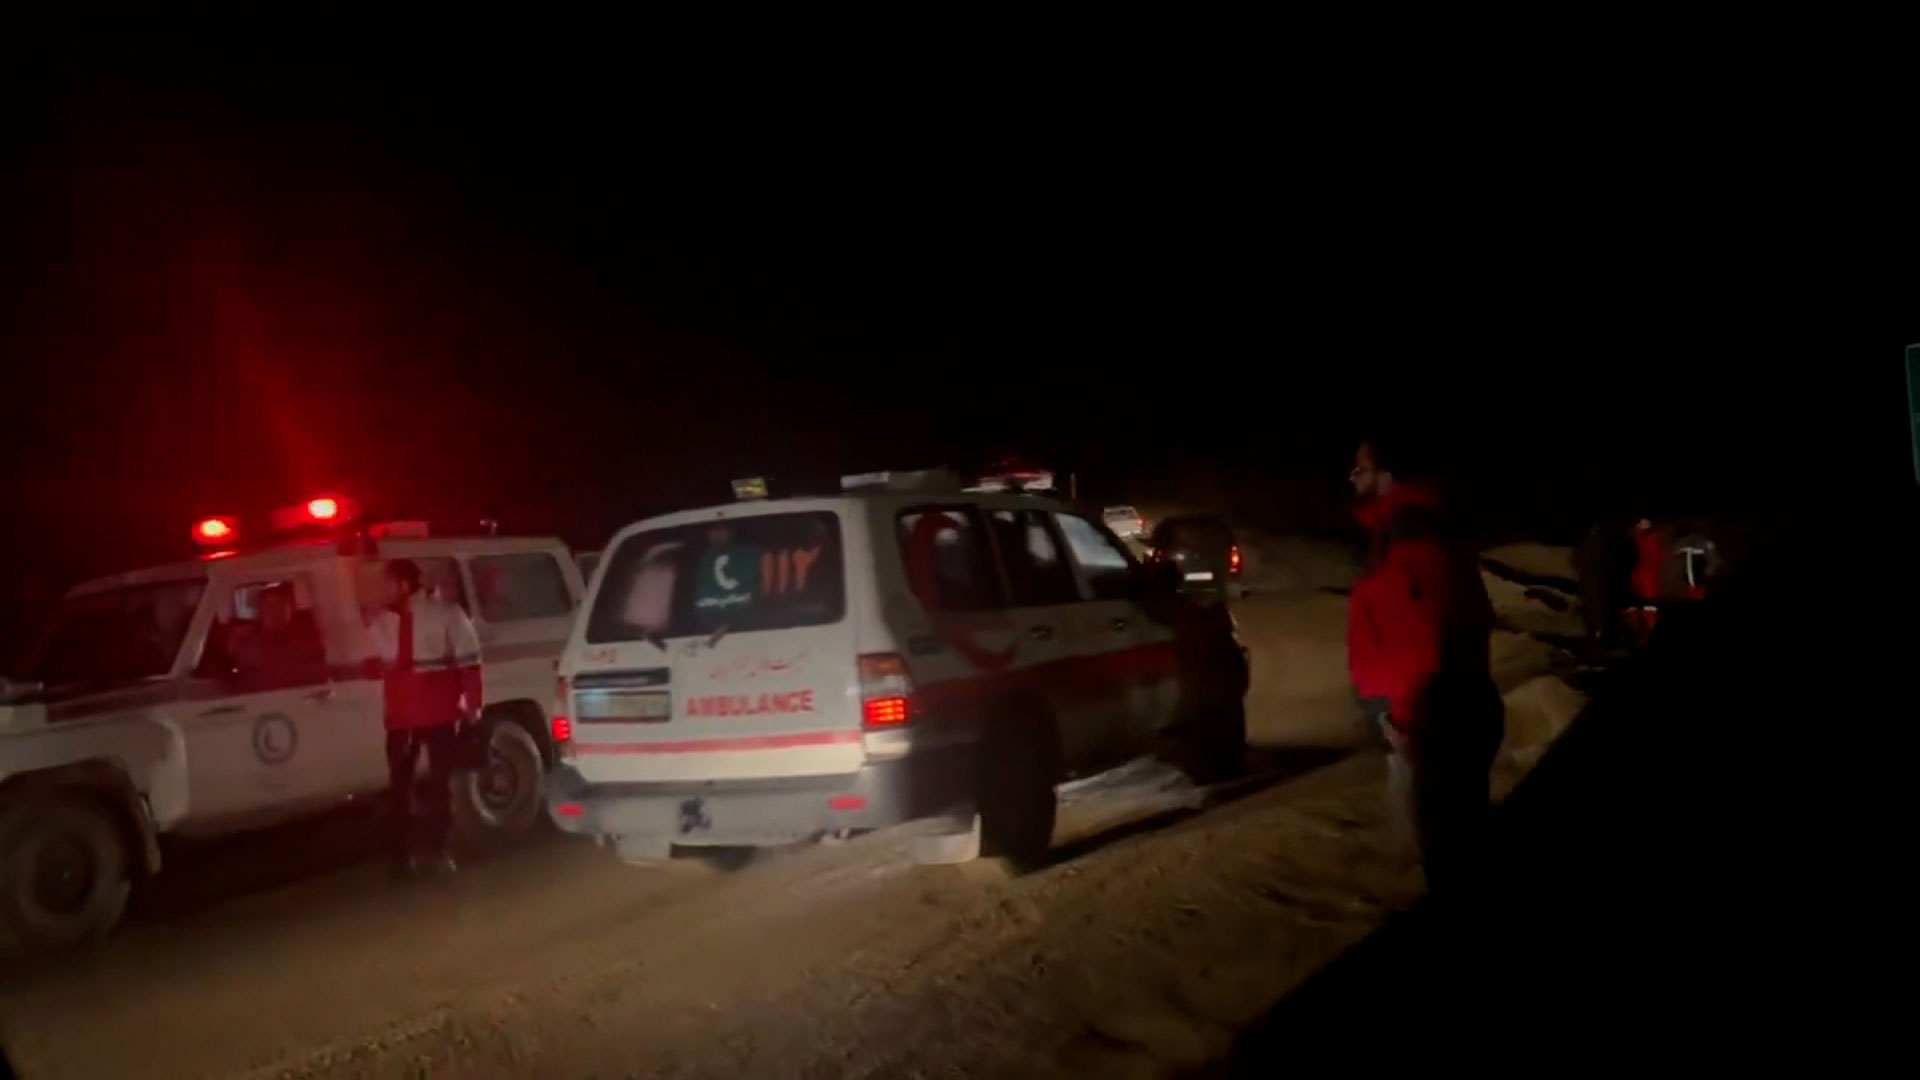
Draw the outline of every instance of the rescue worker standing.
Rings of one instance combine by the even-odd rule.
[[[1620,643],[1626,597],[1631,595],[1629,575],[1633,560],[1631,546],[1624,531],[1603,521],[1593,524],[1585,538],[1574,548],[1572,562],[1577,575],[1580,612],[1590,652],[1601,653]]]
[[[1644,645],[1650,636],[1657,620],[1662,591],[1662,575],[1669,553],[1665,535],[1648,519],[1642,518],[1633,527],[1632,536],[1638,559],[1630,575],[1630,582],[1635,601],[1627,614],[1635,645]]]
[[[438,599],[423,589],[419,565],[404,558],[387,563],[384,573],[387,606],[371,627],[384,673],[384,711],[390,787],[392,841],[396,870],[409,873],[425,863],[445,873],[456,869],[449,848],[451,828],[451,781],[458,750],[460,723],[476,721],[483,698],[479,643],[473,625],[460,606]],[[423,751],[427,761],[426,779],[416,787],[425,806],[415,822],[416,775]]]
[[[1490,769],[1504,732],[1503,703],[1489,671],[1493,612],[1473,554],[1457,541],[1434,486],[1417,481],[1416,464],[1373,439],[1358,448],[1350,479],[1361,502],[1356,515],[1372,536],[1366,568],[1352,587],[1348,632],[1349,666],[1360,698],[1384,704],[1383,731],[1389,744],[1389,809],[1402,829],[1412,829],[1432,887],[1450,885],[1473,857],[1490,810]]]

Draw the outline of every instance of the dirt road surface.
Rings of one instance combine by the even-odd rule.
[[[1261,775],[1194,812],[1203,795],[1164,767],[1145,764],[1065,787],[1055,863],[1017,878],[995,863],[916,868],[899,833],[767,854],[732,868],[689,858],[644,868],[619,864],[605,850],[551,836],[468,868],[450,882],[393,885],[366,861],[364,826],[350,819],[270,833],[182,863],[118,935],[89,954],[17,966],[0,977],[0,1036],[21,1077],[196,1076],[1153,1076],[1221,1053],[1234,1031],[1416,894],[1420,876],[1382,823],[1380,758],[1352,751],[1357,729],[1346,716],[1341,598],[1309,590],[1248,600],[1241,619],[1260,666],[1252,722]]]

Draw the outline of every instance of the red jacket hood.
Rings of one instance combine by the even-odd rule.
[[[1437,507],[1442,503],[1437,488],[1427,483],[1396,483],[1389,491],[1378,497],[1359,504],[1355,510],[1356,519],[1371,532],[1377,533],[1385,529],[1395,512],[1406,506]]]

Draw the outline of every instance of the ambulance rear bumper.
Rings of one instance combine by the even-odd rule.
[[[800,841],[842,829],[869,830],[958,811],[969,805],[972,789],[972,747],[960,744],[883,760],[870,759],[854,773],[834,776],[642,783],[589,783],[564,760],[548,776],[545,791],[550,816],[560,831],[584,835],[665,837],[678,846],[769,845]]]

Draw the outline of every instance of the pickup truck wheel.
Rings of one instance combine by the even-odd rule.
[[[976,805],[980,818],[980,844],[983,855],[1004,857],[1018,869],[1031,869],[1043,862],[1050,848],[1057,815],[1056,778],[1057,744],[1051,724],[1042,718],[1015,717],[994,726],[980,746],[976,770]]]
[[[120,920],[130,893],[129,853],[124,835],[107,810],[83,798],[62,798],[16,806],[0,815],[0,920],[17,944],[33,949],[72,945],[104,935]]]
[[[543,809],[544,764],[538,744],[525,728],[510,721],[495,721],[488,725],[485,757],[475,768],[456,773],[453,789],[454,819],[459,834],[472,846],[489,846],[526,834],[541,820]]]

